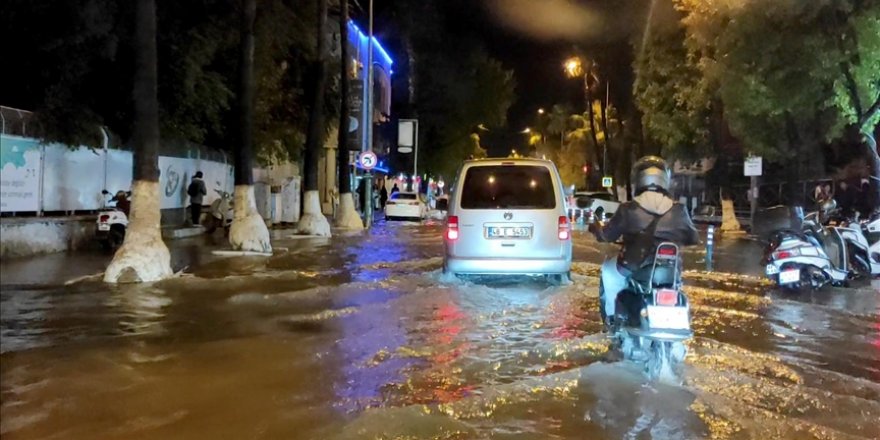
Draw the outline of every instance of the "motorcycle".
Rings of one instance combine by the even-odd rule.
[[[776,283],[779,287],[796,290],[809,288],[818,289],[829,283],[836,286],[845,286],[850,276],[844,242],[839,232],[833,229],[824,229],[823,233],[817,236],[798,231],[783,230],[775,233],[766,248],[762,262],[765,266],[765,273],[768,278]],[[833,257],[829,257],[829,248]],[[823,237],[821,242],[818,237]]]
[[[679,246],[670,242],[663,242],[656,249],[653,262],[634,272],[627,282],[627,288],[618,294],[616,302],[616,316],[610,329],[625,359],[645,362],[645,371],[650,378],[677,376],[677,370],[687,354],[684,342],[693,337],[688,300],[682,289],[682,266]]]
[[[233,198],[232,194],[221,190],[214,190],[219,194],[219,198],[212,202],[210,211],[207,219],[206,232],[210,234],[216,231],[217,228],[223,226],[227,235],[233,219]]]
[[[868,251],[868,261],[871,266],[872,277],[877,278],[878,274],[877,270],[880,269],[880,213],[875,213],[872,217],[861,223],[861,228],[864,236],[869,244]]]
[[[864,276],[875,277],[880,276],[880,263],[872,261],[869,241],[866,236],[870,235],[860,223],[843,215],[833,199],[829,199],[820,203],[820,211],[812,213],[805,218],[804,228],[817,235],[824,232],[820,226],[824,226],[825,229],[833,229],[839,236],[843,244],[847,266],[852,278],[858,278]]]
[[[123,243],[128,223],[128,218],[126,214],[118,205],[120,201],[126,200],[131,196],[131,192],[126,192],[120,191],[108,201],[105,197],[111,193],[103,189],[104,201],[104,207],[99,210],[96,222],[95,240],[99,242],[104,249],[111,250],[118,248]],[[107,204],[116,202],[117,206],[110,206]]]

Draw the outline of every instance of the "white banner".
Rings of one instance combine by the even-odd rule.
[[[101,192],[104,188],[104,150],[94,150],[84,147],[72,149],[60,144],[50,144],[45,146],[45,154],[43,168],[43,211],[60,211],[95,210],[103,207],[103,197]]]
[[[0,212],[26,212],[39,210],[39,188],[42,148],[37,140],[5,135],[0,135]]]

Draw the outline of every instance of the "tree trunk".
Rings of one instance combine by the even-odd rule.
[[[341,97],[337,148],[338,152],[337,163],[340,200],[336,219],[336,225],[342,228],[358,230],[363,229],[363,223],[355,208],[351,188],[348,140],[349,135],[350,101],[349,93],[351,60],[348,51],[348,29],[347,24],[349,17],[349,5],[348,0],[340,0],[340,24],[341,56],[340,91]]]
[[[135,21],[135,69],[133,99],[135,117],[133,139],[134,146],[131,215],[123,244],[114,256],[104,275],[104,281],[110,283],[145,282],[157,281],[171,276],[170,253],[161,236],[160,222],[161,218],[160,203],[158,159],[159,125],[157,85],[158,81],[157,66],[156,17],[155,0],[138,0],[136,4]]]
[[[594,156],[598,156],[599,144],[596,130],[595,117],[593,106],[593,102],[592,89],[588,79],[592,76],[592,64],[591,64],[585,76],[584,83],[586,93],[587,105],[591,138],[594,146]],[[601,173],[604,173],[604,169],[599,169],[597,161],[590,164],[590,171],[587,177],[587,189],[593,190],[596,189],[595,183],[599,180],[595,178]],[[588,155],[588,160],[590,159]]]
[[[324,137],[324,123],[323,119],[326,76],[326,39],[325,32],[328,6],[326,0],[316,0],[318,8],[316,59],[313,65],[313,86],[311,92],[311,105],[305,146],[304,189],[304,201],[303,214],[297,226],[298,233],[309,235],[327,236],[331,235],[329,223],[322,213],[318,188],[318,164]]]
[[[864,133],[865,139],[863,143],[867,161],[871,175],[870,182],[870,202],[874,213],[880,208],[880,155],[878,155],[877,144],[875,138],[869,133]]]
[[[235,153],[235,164],[234,215],[229,234],[229,241],[233,249],[238,251],[272,253],[269,232],[266,225],[256,208],[253,181],[253,120],[255,85],[254,78],[254,52],[255,48],[254,25],[256,14],[256,0],[243,0],[240,27],[240,78],[238,94],[238,143]]]

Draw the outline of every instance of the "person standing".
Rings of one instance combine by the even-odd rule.
[[[380,194],[380,200],[382,209],[384,209],[386,205],[388,198],[388,191],[383,181],[381,185]]]
[[[203,173],[199,171],[195,173],[195,174],[187,190],[187,193],[190,197],[191,221],[193,226],[196,226],[200,224],[200,220],[203,197],[207,194],[205,182],[203,180]]]

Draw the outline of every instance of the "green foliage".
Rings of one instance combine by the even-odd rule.
[[[668,157],[693,157],[706,153],[709,145],[708,116],[711,97],[706,88],[699,69],[684,47],[685,33],[682,26],[673,26],[668,28],[660,27],[654,29],[641,50],[634,66],[638,80],[634,87],[636,104],[644,116],[642,120],[649,137],[660,144],[664,155]]]
[[[880,29],[877,2],[853,0],[824,1],[768,0],[741,1],[719,0],[675,0],[683,15],[685,53],[676,42],[682,35],[657,35],[639,60],[637,98],[646,118],[649,133],[668,147],[678,144],[698,154],[706,133],[703,112],[716,99],[723,107],[725,117],[733,135],[741,141],[748,151],[779,161],[795,157],[800,145],[840,139],[847,124],[858,124],[867,132],[877,125],[877,115],[869,111],[880,98]]]
[[[0,28],[4,41],[16,41],[4,55],[4,59],[15,59],[17,69],[7,69],[9,84],[16,84],[3,95],[3,104],[36,111],[44,139],[74,145],[100,146],[100,126],[105,126],[126,140],[131,134],[133,64],[132,51],[134,3],[108,0],[72,0],[64,2],[45,0],[8,0],[0,10]],[[233,148],[236,123],[234,105],[238,79],[239,3],[220,0],[181,1],[157,0],[160,118],[162,138],[184,140],[227,150]],[[306,120],[305,93],[306,67],[314,52],[315,1],[305,0],[260,0],[256,25],[255,75],[257,79],[255,114],[255,148],[259,161],[268,162],[298,158],[303,144]],[[331,120],[336,114],[336,88],[330,86],[325,111]],[[334,76],[339,69],[330,64]]]

